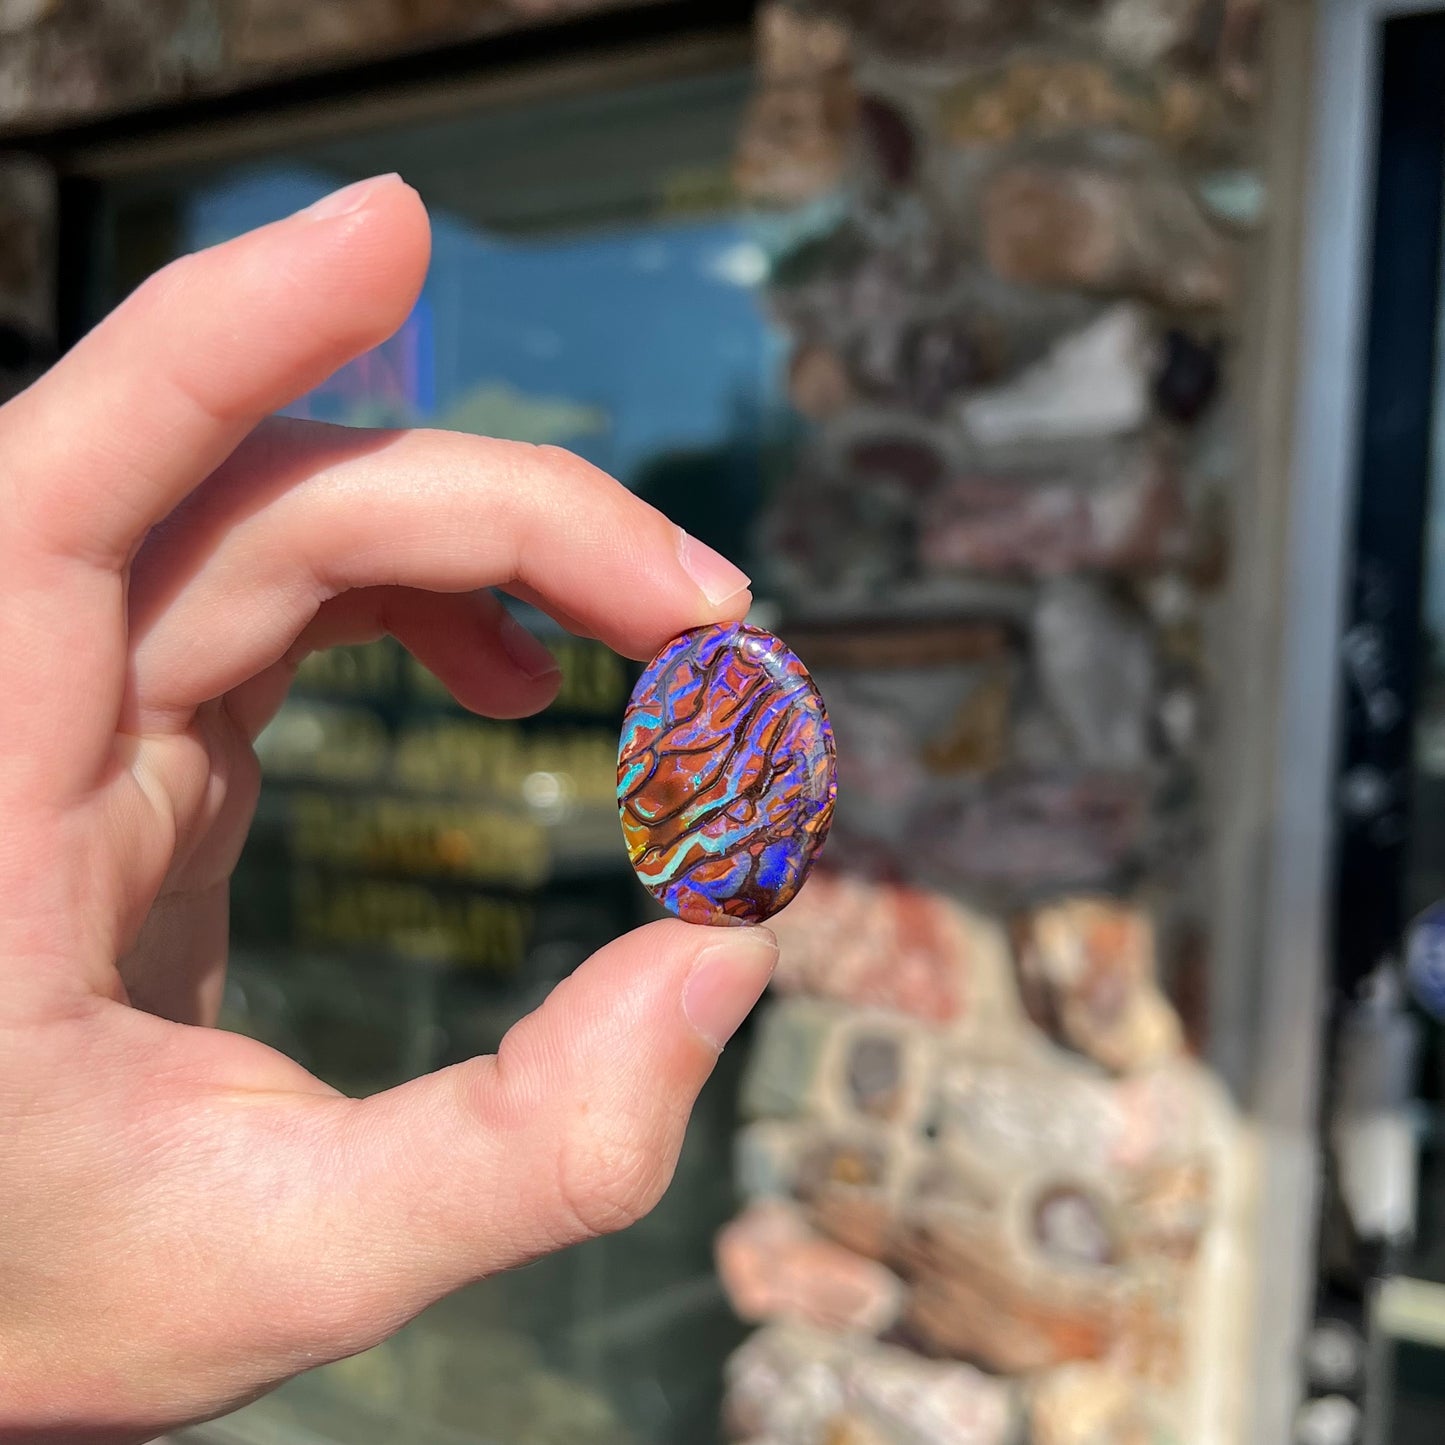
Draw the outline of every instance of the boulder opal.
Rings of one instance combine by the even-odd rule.
[[[691,923],[726,926],[759,923],[785,906],[800,889],[827,835],[836,797],[835,747],[822,699],[802,663],[779,639],[756,627],[735,622],[692,629],[669,642],[647,667],[633,692],[624,719],[619,756],[618,800],[629,856],[643,884],[671,912]]]

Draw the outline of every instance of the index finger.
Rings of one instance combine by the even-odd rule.
[[[263,415],[291,402],[348,360],[384,340],[403,322],[420,288],[430,251],[427,218],[417,194],[395,177],[383,177],[339,191],[306,211],[173,263],[150,279],[39,381],[0,410],[0,654],[6,659],[7,685],[0,693],[0,725],[9,745],[3,761],[7,784],[22,795],[91,786],[114,727],[125,684],[126,567],[146,533],[213,471]]]
[[[496,586],[525,593],[624,655],[644,659],[678,630],[739,616],[749,601],[747,576],[612,479],[575,455],[553,448],[440,432],[379,433],[281,419],[262,428],[146,544],[135,564],[130,595],[131,701],[125,717],[141,733],[187,723],[198,704],[231,691],[286,656],[325,601],[347,591],[383,586],[456,594]]]
[[[0,534],[0,572],[56,557],[76,558],[110,570],[124,566],[144,535],[228,455],[257,421],[319,384],[342,364],[388,337],[404,321],[420,289],[429,256],[428,222],[418,195],[395,176],[357,183],[288,218],[172,263],[147,281],[39,381],[0,412],[0,482],[6,526]]]

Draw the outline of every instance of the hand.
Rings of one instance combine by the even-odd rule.
[[[416,194],[386,177],[160,272],[27,392],[0,410],[0,1353],[0,1441],[127,1442],[228,1410],[298,1372],[374,1345],[439,1296],[490,1273],[638,1218],[666,1188],[691,1106],[724,1041],[764,989],[776,951],[768,932],[653,924],[602,949],[507,1035],[498,1052],[361,1101],[345,1098],[260,1042],[212,1029],[225,973],[228,883],[257,798],[253,738],[278,707],[306,651],[393,634],[478,713],[511,718],[546,706],[559,682],[549,652],[505,615],[491,585],[537,603],[565,626],[640,659],[685,627],[744,614],[747,578],[590,466],[560,451],[431,432],[374,433],[263,419],[390,334],[410,311],[428,262],[428,223]]]

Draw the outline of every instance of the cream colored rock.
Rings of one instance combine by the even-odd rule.
[[[1112,0],[1103,15],[1102,34],[1106,48],[1117,57],[1137,67],[1146,68],[1157,63],[1187,40],[1200,7],[1199,0]]]
[[[940,1067],[937,1119],[940,1143],[980,1169],[1002,1177],[1047,1166],[1114,1182],[1110,1189],[1122,1187],[1129,1175],[1200,1158],[1206,1148],[1213,1108],[1210,1087],[1199,1068],[1182,1060],[1119,1079],[1104,1078],[1091,1066],[1042,1046],[996,1058],[982,1058],[961,1050],[949,1056]]]
[[[795,1325],[773,1325],[755,1333],[733,1354],[726,1366],[726,1418],[734,1433],[754,1444],[760,1439],[780,1445],[928,1445],[1007,1445],[1016,1439],[1021,1412],[1015,1387],[961,1362],[927,1360],[905,1350],[864,1340],[845,1340]]]
[[[1028,1416],[1032,1445],[1172,1445],[1178,1438],[1178,1428],[1162,1401],[1144,1387],[1115,1368],[1106,1365],[1074,1364],[1042,1374],[1028,1391]]]
[[[1138,431],[1150,415],[1150,378],[1157,348],[1143,310],[1130,304],[1112,308],[1088,326],[1061,339],[1043,359],[1006,384],[974,394],[959,405],[959,415],[972,438],[982,446],[1003,446],[1048,440],[1105,438]]]
[[[1040,693],[1067,736],[1070,762],[1085,768],[1128,774],[1144,773],[1151,761],[1151,726],[1155,711],[1157,669],[1154,639],[1142,614],[1120,601],[1100,580],[1079,576],[1061,576],[1040,588],[1033,614],[1034,665]]]
[[[1025,997],[1039,1022],[1052,1029],[1062,1040],[1115,1072],[1138,1071],[1178,1055],[1182,1047],[1182,1030],[1177,1013],[1157,986],[1155,928],[1145,910],[1113,899],[1082,897],[1063,900],[1034,910],[1022,925],[1018,954]]]

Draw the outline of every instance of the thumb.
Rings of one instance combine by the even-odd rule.
[[[631,1224],[654,1207],[670,1182],[692,1106],[722,1047],[763,993],[777,960],[777,939],[764,928],[711,929],[669,920],[644,927],[599,951],[506,1035],[497,1053],[420,1079],[349,1107],[315,1220],[349,1277],[325,1293],[342,1308],[336,1328],[361,1334],[343,1342],[353,1349],[381,1337],[447,1291],[544,1253]]]

